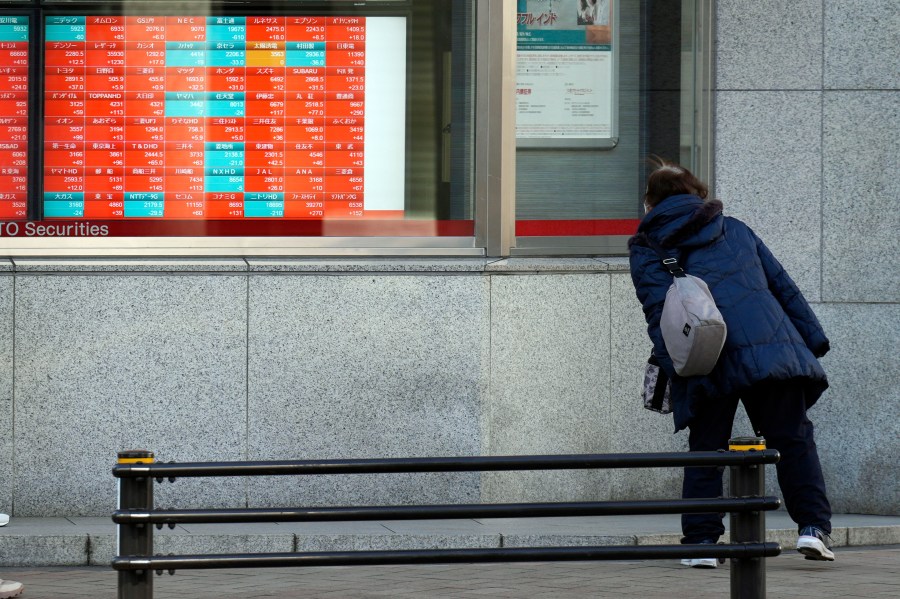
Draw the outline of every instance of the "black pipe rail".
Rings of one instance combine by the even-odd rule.
[[[332,566],[484,563],[554,561],[590,561],[644,559],[720,558],[747,559],[778,556],[782,550],[777,543],[742,543],[711,545],[666,545],[526,548],[417,550],[284,553],[157,556],[146,558],[115,558],[112,563],[116,570],[156,570],[279,567],[315,567]]]
[[[112,474],[120,480],[119,509],[112,515],[119,528],[119,554],[111,564],[119,573],[119,599],[153,599],[152,571],[185,569],[365,565],[637,559],[731,558],[731,599],[763,599],[765,595],[764,559],[781,553],[778,543],[764,543],[764,511],[778,509],[780,502],[776,497],[763,497],[764,465],[777,463],[780,454],[774,450],[762,450],[677,453],[425,458],[290,461],[155,463],[151,452],[122,452]],[[153,510],[153,482],[174,481],[180,477],[257,476],[439,472],[686,467],[731,467],[731,498],[630,501],[409,506]],[[475,518],[628,515],[689,513],[728,512],[733,515],[731,544],[420,550],[153,556],[153,525],[174,527],[178,523],[298,522]]]
[[[725,512],[747,512],[778,509],[781,501],[774,497],[749,497],[741,498],[561,503],[465,504],[422,506],[323,507],[311,508],[255,508],[233,509],[157,510],[152,511],[118,510],[113,513],[113,521],[118,524],[152,523],[156,524],[292,522],[317,522],[391,520],[556,517],[666,514]]]
[[[113,469],[113,475],[119,478],[148,477],[203,477],[361,474],[549,470],[640,468],[760,465],[776,463],[781,455],[775,449],[749,452],[730,452],[720,451],[676,453],[558,455],[490,456],[334,460],[215,462],[173,463],[140,463],[118,464]]]

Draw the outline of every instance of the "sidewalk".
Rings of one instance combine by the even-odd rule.
[[[680,566],[677,560],[634,561],[251,569],[177,571],[174,576],[154,577],[154,599],[376,599],[474,599],[481,598],[624,599],[711,599],[729,596],[730,576],[728,562],[715,570],[696,570]],[[277,552],[282,551],[560,545],[677,543],[680,537],[678,515],[565,518],[244,525],[189,525],[155,531],[155,553]],[[783,554],[767,560],[767,590],[770,598],[900,598],[900,517],[837,515],[833,518],[836,562],[810,562],[793,550],[797,532],[784,511],[767,513],[767,540],[781,542]],[[74,518],[40,519],[14,518],[9,526],[0,529],[0,577],[25,583],[24,599],[114,599],[117,594],[117,573],[108,566],[115,550],[115,526],[107,518]]]
[[[179,571],[173,576],[154,576],[154,599],[495,599],[720,599],[729,597],[730,583],[729,563],[714,570],[700,570],[683,567],[674,561],[589,562],[403,566]],[[812,562],[791,551],[766,560],[768,598],[772,599],[884,599],[900,597],[900,546],[838,549],[835,562]],[[118,575],[109,568],[0,569],[0,577],[18,580],[26,586],[22,599],[115,599]]]
[[[159,554],[196,554],[405,549],[418,549],[591,545],[678,544],[680,539],[680,520],[678,515],[516,519],[238,524],[188,524],[154,531],[154,551]],[[116,527],[109,518],[14,518],[7,527],[0,528],[0,568],[64,566],[108,566],[116,552]],[[832,537],[836,548],[900,545],[900,516],[834,515]],[[797,535],[795,526],[784,510],[766,513],[767,540],[780,543],[787,552],[793,550]]]

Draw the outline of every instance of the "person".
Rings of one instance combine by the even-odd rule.
[[[0,599],[6,599],[16,597],[22,594],[24,590],[24,587],[21,583],[13,581],[0,579]]]
[[[646,213],[639,225],[637,234],[629,240],[630,269],[637,296],[642,305],[655,358],[670,377],[675,431],[688,429],[690,451],[713,451],[727,448],[738,403],[742,401],[755,432],[782,455],[775,468],[788,513],[798,526],[797,550],[811,560],[835,560],[831,547],[831,512],[814,437],[814,429],[806,410],[815,403],[829,384],[818,359],[829,350],[829,340],[800,290],[760,238],[741,220],[724,216],[722,202],[707,199],[708,187],[685,167],[655,157],[643,200]],[[725,344],[713,370],[706,376],[677,377],[658,324],[671,277],[650,242],[677,259],[686,272],[705,280],[728,328]],[[683,498],[712,498],[722,496],[722,468],[684,468]],[[683,544],[716,543],[724,531],[721,514],[686,514],[682,516]],[[694,567],[716,567],[716,559],[694,559],[681,562]]]
[[[21,583],[13,581],[0,579],[0,599],[5,599],[19,596],[24,591],[24,587]],[[0,527],[5,526],[9,523],[10,519],[9,515],[0,512]]]

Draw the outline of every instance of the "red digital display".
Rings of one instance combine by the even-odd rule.
[[[28,72],[29,68],[28,17],[0,15],[0,219],[23,219],[27,217],[28,186]]]
[[[392,39],[405,29],[405,19],[388,17],[248,16],[48,16],[45,20],[43,217],[48,218],[112,220],[149,219],[205,220],[402,218],[404,205],[405,43],[396,46]],[[395,135],[381,135],[387,125]],[[378,118],[366,116],[375,106]]]

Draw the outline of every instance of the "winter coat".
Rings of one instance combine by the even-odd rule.
[[[816,316],[794,282],[765,245],[745,223],[722,214],[722,204],[716,200],[705,201],[694,195],[676,195],[664,199],[642,219],[637,234],[629,241],[631,273],[637,296],[643,307],[655,356],[672,381],[672,397],[676,431],[687,427],[699,403],[737,395],[759,382],[798,379],[806,382],[806,406],[811,406],[828,386],[826,375],[817,359],[828,351],[829,343]],[[645,234],[676,258],[686,272],[706,281],[727,326],[726,341],[715,368],[707,376],[678,377],[664,345],[659,325],[663,304],[673,277],[661,263],[658,254],[644,241]]]

